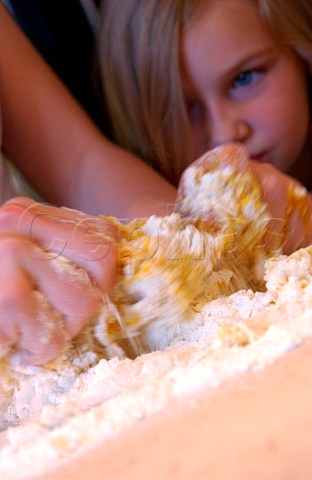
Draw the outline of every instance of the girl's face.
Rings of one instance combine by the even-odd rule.
[[[181,53],[181,68],[183,89],[193,135],[194,159],[209,149],[221,144],[234,141],[243,143],[252,159],[262,162],[268,162],[285,172],[289,172],[300,158],[309,130],[309,109],[307,75],[304,65],[290,48],[278,43],[262,23],[256,6],[249,0],[210,0],[206,9],[190,22],[183,35]]]

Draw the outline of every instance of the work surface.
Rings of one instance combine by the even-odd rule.
[[[44,474],[44,480],[84,480],[88,478],[94,480],[107,479],[126,480],[155,479],[161,480],[178,479],[215,479],[220,480],[237,479],[242,480],[273,479],[307,479],[312,477],[311,439],[312,423],[312,343],[308,342],[286,354],[272,365],[258,372],[248,372],[226,382],[217,389],[206,389],[197,394],[173,403],[165,410],[137,423],[134,428],[128,429],[93,450],[85,452],[67,464]]]

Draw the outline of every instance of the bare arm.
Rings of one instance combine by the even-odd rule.
[[[7,154],[46,199],[57,205],[64,205],[80,209],[95,214],[102,213],[123,218],[148,215],[154,213],[167,214],[167,205],[175,201],[175,189],[161,177],[137,158],[115,146],[105,138],[42,59],[12,20],[0,1],[0,96],[3,124],[3,149]]]

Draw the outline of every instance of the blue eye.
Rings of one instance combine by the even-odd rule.
[[[250,70],[248,71],[244,71],[238,74],[234,80],[233,83],[233,87],[235,88],[239,88],[249,86],[253,84],[257,79],[260,73],[261,73],[260,70]]]

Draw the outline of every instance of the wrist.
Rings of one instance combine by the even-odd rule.
[[[123,223],[127,223],[132,220],[136,218],[144,218],[148,217],[152,215],[161,216],[165,216],[169,215],[174,211],[176,203],[176,197],[177,193],[175,188],[173,186],[160,200],[159,195],[157,197],[148,195],[142,196],[133,202],[131,204],[127,210],[127,218],[121,219]]]

